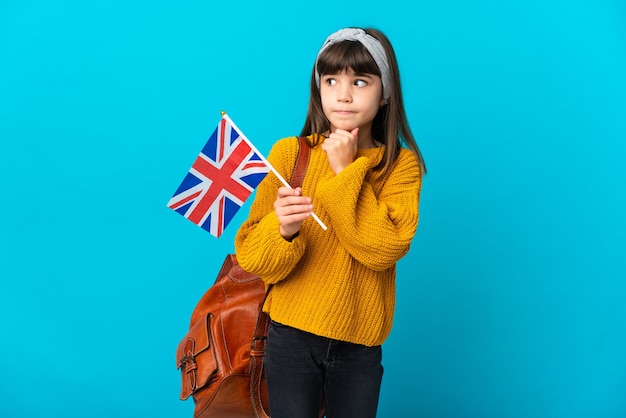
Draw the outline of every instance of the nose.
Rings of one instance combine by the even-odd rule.
[[[350,86],[348,85],[343,84],[338,88],[337,93],[337,101],[342,102],[351,102],[352,99],[351,94]]]

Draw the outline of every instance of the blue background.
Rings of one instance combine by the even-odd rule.
[[[344,26],[375,26],[389,34],[400,63],[407,112],[430,171],[423,184],[420,225],[411,250],[398,266],[398,303],[394,328],[384,348],[385,371],[379,417],[530,418],[616,418],[626,416],[626,201],[624,194],[626,143],[626,6],[622,0],[569,0],[399,2],[312,2],[30,1],[0,1],[0,418],[60,417],[191,417],[194,403],[179,401],[180,379],[174,360],[175,347],[186,332],[191,311],[215,275],[249,209],[248,202],[218,240],[165,206],[225,110],[261,151],[267,153],[275,139],[299,133],[306,112],[310,71],[319,46],[329,33]]]

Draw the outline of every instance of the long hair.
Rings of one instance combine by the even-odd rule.
[[[394,50],[389,40],[381,31],[368,27],[364,31],[378,40],[384,49],[388,61],[390,74],[389,79],[390,97],[379,110],[373,121],[372,128],[372,134],[375,139],[386,145],[382,160],[375,169],[382,169],[384,175],[396,160],[403,144],[414,153],[420,166],[420,172],[422,176],[426,174],[426,167],[421,153],[409,126],[404,107],[399,70]],[[380,71],[376,63],[365,47],[359,41],[341,41],[330,45],[321,53],[317,61],[317,70],[320,76],[328,74],[336,74],[349,69],[357,73],[366,73],[381,76]],[[330,128],[330,124],[323,111],[320,92],[316,82],[315,71],[315,66],[312,71],[310,86],[310,97],[306,120],[300,134],[304,136],[325,132]]]

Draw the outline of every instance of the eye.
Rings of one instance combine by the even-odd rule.
[[[362,79],[358,79],[354,81],[354,85],[358,87],[363,87],[368,85],[367,81],[366,81]]]
[[[324,81],[325,84],[331,86],[337,84],[336,79],[335,79],[331,77],[326,77]]]

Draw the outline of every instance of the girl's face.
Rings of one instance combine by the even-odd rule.
[[[380,107],[384,105],[381,77],[371,74],[356,74],[351,68],[338,74],[320,76],[320,92],[323,111],[330,123],[331,132],[340,129],[349,131],[359,126],[359,133],[371,132],[372,122]]]

